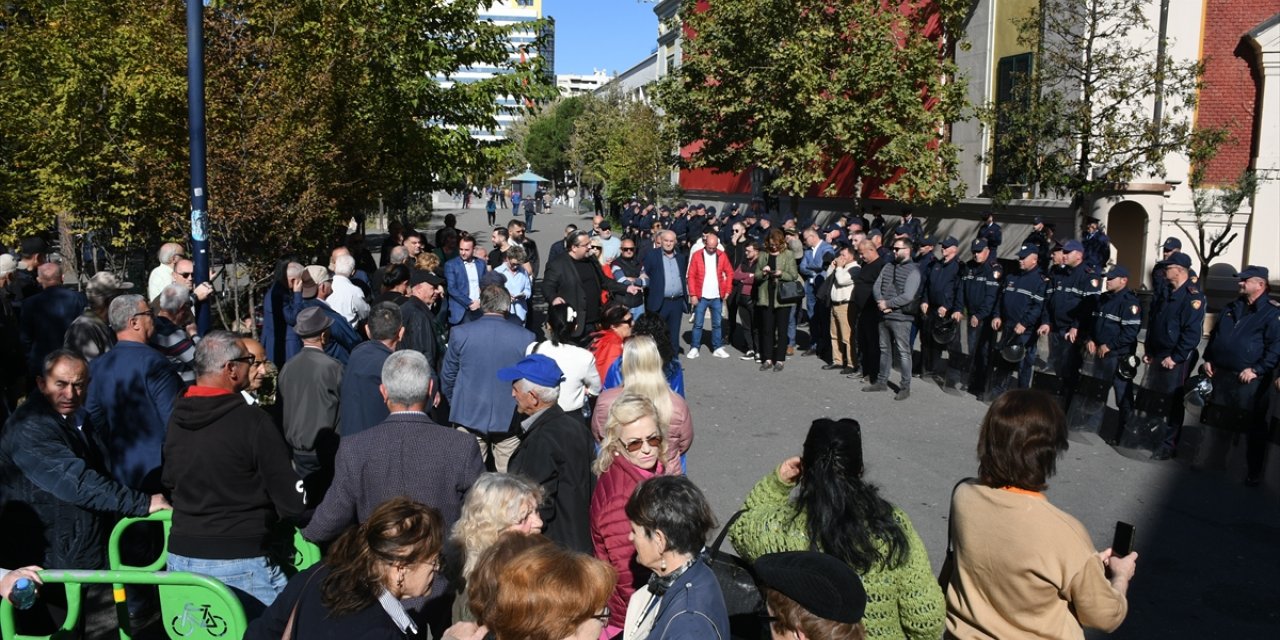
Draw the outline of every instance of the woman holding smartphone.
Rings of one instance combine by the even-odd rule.
[[[772,228],[764,242],[765,255],[759,257],[755,268],[756,300],[760,323],[760,371],[782,371],[788,342],[787,334],[791,313],[794,303],[781,301],[778,290],[782,282],[800,282],[795,254],[787,248],[786,237],[780,228]]]

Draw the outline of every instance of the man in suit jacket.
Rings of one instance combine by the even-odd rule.
[[[680,330],[683,312],[685,312],[688,294],[685,276],[688,264],[688,255],[677,250],[677,238],[675,233],[669,230],[659,232],[658,244],[662,251],[650,251],[644,257],[644,271],[649,280],[649,287],[646,299],[646,312],[656,313],[666,321],[674,351],[680,353]]]
[[[492,469],[505,472],[508,460],[519,443],[513,428],[516,403],[509,386],[496,378],[498,370],[518,362],[534,339],[534,334],[515,323],[506,320],[505,315],[510,306],[510,295],[503,285],[491,284],[481,290],[481,317],[453,328],[444,360],[441,376],[443,393],[450,403],[450,420],[454,426],[475,436]]]
[[[459,518],[465,493],[485,469],[475,439],[457,431],[434,423],[424,412],[433,389],[433,373],[425,357],[417,351],[399,351],[390,355],[382,366],[380,393],[390,414],[384,421],[360,433],[343,439],[337,455],[332,486],[303,533],[307,539],[322,543],[334,540],[348,527],[365,521],[378,505],[392,497],[405,496],[439,510],[448,531]]]
[[[587,425],[567,415],[558,405],[559,386],[564,377],[560,367],[550,358],[541,354],[531,354],[514,366],[499,371],[498,377],[510,383],[520,414],[527,416],[520,424],[525,436],[510,461],[509,472],[520,474],[537,482],[544,488],[545,498],[539,509],[544,535],[565,548],[585,553],[593,552],[589,523],[590,501],[596,478],[590,469],[594,454],[595,443]]]
[[[582,340],[594,330],[600,319],[602,306],[601,300],[603,292],[626,293],[639,293],[640,287],[621,283],[605,276],[598,261],[592,256],[591,238],[588,232],[576,231],[569,237],[567,251],[547,264],[542,284],[543,295],[550,305],[567,304],[577,312],[582,319],[576,326],[573,337],[577,340]]]
[[[315,307],[309,307],[298,315],[295,328],[303,343],[303,350],[287,362],[278,375],[278,401],[282,407],[284,436],[290,445],[295,469],[306,485],[308,505],[319,504],[332,478],[332,462],[337,446],[341,415],[340,406],[340,390],[344,365],[326,353],[324,348],[330,337],[330,328],[344,324]]]
[[[370,339],[357,346],[344,369],[340,392],[340,415],[341,437],[348,437],[374,426],[383,421],[388,415],[386,404],[379,396],[382,369],[386,360],[395,350],[404,332],[400,307],[390,302],[382,302],[374,306],[369,313],[365,329]]]
[[[447,287],[449,323],[452,327],[479,316],[481,280],[487,269],[486,262],[474,257],[475,241],[473,237],[465,235],[458,240],[458,255],[445,263],[444,270]]]
[[[61,347],[66,333],[72,322],[86,310],[88,302],[84,294],[63,286],[63,269],[58,263],[43,263],[37,269],[37,280],[42,290],[24,301],[21,307],[19,342],[27,356],[27,372],[32,377],[40,375],[45,356]]]

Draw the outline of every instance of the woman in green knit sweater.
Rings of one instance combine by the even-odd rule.
[[[942,634],[946,607],[925,549],[906,514],[882,498],[874,485],[864,482],[860,424],[848,418],[839,420],[821,419],[813,423],[805,440],[802,457],[791,457],[759,481],[746,498],[743,514],[729,530],[734,548],[750,561],[765,554],[816,549],[847,562],[861,577],[868,599],[864,620],[868,639],[917,638],[938,639]],[[790,496],[798,482],[800,488],[794,500]]]

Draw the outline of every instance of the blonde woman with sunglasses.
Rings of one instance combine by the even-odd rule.
[[[631,531],[624,507],[636,486],[647,479],[663,473],[664,448],[666,441],[666,427],[653,403],[642,395],[624,394],[609,409],[598,457],[592,467],[598,478],[590,506],[590,523],[595,555],[611,564],[618,573],[618,581],[607,603],[612,615],[605,628],[605,637],[612,637],[623,630],[628,602],[638,586],[643,585],[648,578],[648,572],[633,573],[635,548],[629,538]]]

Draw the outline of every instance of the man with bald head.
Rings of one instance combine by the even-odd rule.
[[[63,286],[63,272],[60,264],[48,262],[37,267],[37,281],[42,290],[22,303],[19,330],[19,337],[22,350],[27,354],[27,371],[30,376],[39,375],[45,356],[62,346],[67,330],[75,319],[88,307],[87,298],[81,293]]]

